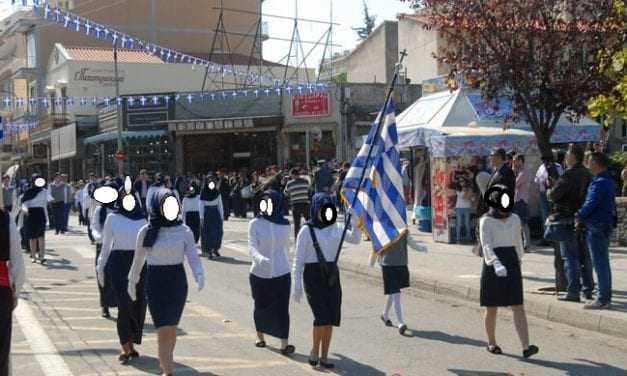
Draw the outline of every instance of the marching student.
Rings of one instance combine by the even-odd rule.
[[[124,365],[131,359],[139,357],[139,353],[134,349],[134,344],[141,344],[146,311],[146,303],[144,291],[145,267],[140,274],[138,285],[137,301],[131,301],[128,292],[128,277],[134,256],[137,237],[141,228],[147,224],[140,200],[123,187],[119,190],[117,200],[117,211],[108,214],[104,224],[102,235],[102,248],[97,261],[97,276],[100,287],[110,286],[117,299],[118,312],[117,323],[117,331],[122,350],[117,360]],[[127,185],[131,186],[129,177]]]
[[[102,202],[98,200],[97,190],[103,191],[103,188],[106,188],[117,191],[118,187],[115,183],[109,182],[94,190],[92,199],[97,205],[90,220],[91,227],[90,225],[91,234],[96,244],[96,253],[95,264],[96,266],[101,253],[103,241],[103,237],[102,235],[106,219],[109,214],[115,212],[115,201]],[[99,285],[99,290],[100,304],[103,318],[111,318],[109,308],[117,305],[112,288],[109,284],[103,286]]]
[[[199,188],[195,182],[192,182],[184,195],[182,203],[182,217],[185,223],[193,232],[195,242],[198,243],[200,236],[200,229],[201,225]]]
[[[382,254],[377,256],[373,253],[371,254],[370,263],[373,267],[377,259],[382,269],[384,289],[384,294],[387,298],[383,313],[380,318],[386,326],[393,326],[392,322],[389,318],[389,313],[393,305],[397,320],[397,326],[400,334],[403,336],[407,328],[402,316],[401,295],[401,290],[410,286],[410,278],[408,266],[407,232],[401,238]]]
[[[188,290],[187,279],[183,263],[185,257],[190,266],[199,291],[204,287],[204,273],[193,237],[192,231],[178,219],[180,212],[180,205],[173,193],[166,189],[162,189],[154,193],[151,203],[152,208],[149,224],[141,228],[137,240],[133,263],[129,274],[128,292],[133,302],[138,299],[137,291],[144,266],[147,262],[146,277],[146,291],[149,309],[158,333],[159,362],[163,375],[171,375],[173,366],[173,355],[176,342],[176,331],[186,302]]]
[[[539,352],[539,347],[529,344],[529,335],[526,315],[523,304],[523,286],[521,268],[521,260],[524,254],[520,217],[511,213],[514,202],[514,194],[504,185],[495,185],[485,193],[487,197],[486,203],[490,208],[486,214],[480,218],[480,239],[484,257],[481,277],[480,306],[486,307],[485,322],[485,327],[488,339],[487,351],[493,354],[503,354],[501,349],[497,344],[495,334],[498,307],[512,307],[515,327],[523,348],[523,356],[527,358]],[[508,202],[507,207],[503,206],[502,202]],[[502,196],[507,196],[508,200],[504,200]]]
[[[220,257],[219,249],[221,248],[223,233],[223,228],[224,212],[223,203],[220,192],[219,181],[216,176],[210,173],[203,184],[200,195],[200,205],[199,209],[202,226],[201,235],[201,242],[202,254],[208,256],[211,260],[214,256]]]
[[[248,236],[252,264],[249,277],[254,305],[254,319],[258,339],[255,345],[260,348],[266,347],[265,334],[281,339],[281,354],[286,355],[292,354],[296,348],[288,343],[290,326],[289,305],[291,289],[291,278],[288,254],[289,239],[291,230],[289,221],[283,216],[283,196],[275,190],[268,190],[264,194],[260,203],[260,214],[249,223]]]
[[[88,182],[83,189],[81,197],[81,208],[83,216],[83,219],[86,224],[87,228],[87,234],[89,238],[92,245],[96,243],[91,232],[91,218],[97,206],[97,202],[94,200],[93,195],[95,190],[98,186],[98,182],[94,173],[90,173]]]
[[[41,264],[45,264],[45,233],[47,225],[48,217],[47,205],[51,198],[48,193],[45,180],[35,173],[32,177],[32,185],[24,194],[21,201],[22,203],[21,207],[22,211],[25,215],[24,222],[25,235],[29,242],[32,263],[35,263],[38,257]]]
[[[313,196],[310,215],[311,219],[300,231],[297,238],[293,269],[294,287],[293,299],[299,303],[303,294],[303,282],[308,302],[314,315],[313,344],[309,359],[310,365],[315,366],[319,364],[324,368],[334,368],[334,364],[328,362],[328,354],[334,326],[340,327],[341,315],[342,291],[336,257],[337,251],[344,228],[342,224],[336,223],[337,213],[333,198],[327,192],[319,192]],[[352,228],[346,232],[346,241],[355,244],[359,243],[361,235],[355,224],[356,218],[352,217]]]
[[[24,282],[25,276],[25,270],[23,256],[20,250],[20,236],[15,223],[8,211],[2,209],[0,204],[0,375],[10,375],[9,362],[11,346],[12,332],[12,312],[18,304],[19,294]]]

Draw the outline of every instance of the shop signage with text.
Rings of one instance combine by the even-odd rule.
[[[317,93],[301,95],[296,95],[292,97],[292,117],[322,117],[329,116],[330,112],[329,94],[325,92],[326,93]]]
[[[100,85],[110,87],[115,83],[115,75],[113,70],[92,69],[88,68],[82,68],[74,73],[74,81],[96,82]],[[120,73],[118,79],[120,83],[124,82],[124,77],[122,77],[122,72],[118,72]]]

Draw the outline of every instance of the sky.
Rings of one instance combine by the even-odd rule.
[[[296,2],[298,2],[298,17],[329,22],[331,15],[331,2],[333,5],[333,22],[340,25],[334,25],[333,36],[333,44],[341,45],[333,47],[334,52],[352,49],[358,44],[357,33],[350,28],[363,26],[363,0],[264,0],[262,13],[266,15],[277,15],[291,17],[296,16]],[[411,11],[408,4],[399,0],[366,0],[370,14],[376,15],[376,24],[378,25],[385,20],[395,20],[398,13],[407,13]],[[283,20],[270,17],[264,18],[269,24],[269,33],[271,37],[291,39],[294,24],[293,20]],[[329,26],[324,24],[320,24],[303,21],[299,21],[299,30],[302,40],[315,42],[323,37]],[[290,42],[270,40],[264,43],[264,57],[269,60],[279,61],[288,54]],[[324,52],[324,39],[322,45],[316,47],[311,44],[303,44],[305,56],[311,51],[311,55],[307,60],[308,67],[318,65]],[[290,61],[292,66],[296,64],[295,55]],[[302,51],[298,53],[302,58]]]
[[[356,32],[350,28],[363,26],[363,0],[265,0],[263,4],[263,14],[268,15],[274,15],[293,18],[296,14],[296,6],[298,2],[298,14],[300,18],[304,18],[329,22],[331,15],[331,2],[333,6],[333,22],[340,25],[334,25],[333,34],[333,43],[339,46],[333,47],[333,53],[354,48],[358,42]],[[298,22],[301,40],[315,42],[323,37],[322,43],[317,46],[313,44],[303,44],[303,52],[299,51],[300,59],[305,55],[309,54],[307,61],[308,67],[317,67],[323,55],[325,38],[323,36],[330,25],[308,22],[303,20]],[[409,5],[399,0],[366,0],[370,13],[376,15],[377,26],[385,20],[395,20],[397,13],[410,12]],[[269,33],[271,37],[287,39],[291,39],[294,23],[292,19],[288,20],[270,17],[265,18],[269,25]],[[273,61],[280,61],[288,54],[290,43],[286,41],[269,40],[264,43],[264,58]],[[11,0],[0,0],[0,20],[7,16],[11,9]],[[296,58],[294,55],[290,61],[291,65],[296,65]]]

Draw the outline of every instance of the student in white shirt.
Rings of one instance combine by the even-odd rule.
[[[315,366],[319,364],[325,368],[334,368],[333,364],[328,362],[328,354],[334,325],[340,327],[341,315],[342,291],[336,257],[338,248],[344,228],[342,224],[336,223],[337,215],[337,210],[334,205],[334,199],[327,193],[321,192],[313,195],[311,208],[310,221],[299,232],[297,239],[293,270],[294,300],[299,303],[303,295],[303,282],[309,304],[314,315],[313,344],[309,359],[310,365]],[[358,245],[361,235],[355,224],[356,217],[352,217],[352,229],[347,231],[345,241]]]
[[[219,179],[211,173],[207,177],[203,184],[200,195],[200,216],[202,224],[201,231],[201,244],[202,254],[208,256],[210,260],[215,257],[220,257],[219,249],[221,248],[223,233],[224,210],[222,198],[220,192]]]
[[[197,184],[193,181],[190,185],[182,201],[182,217],[184,222],[193,232],[196,244],[200,238],[200,228],[201,224],[200,215],[200,202],[199,189]]]
[[[176,342],[176,330],[181,318],[187,297],[188,289],[187,279],[183,263],[185,257],[200,291],[204,285],[204,273],[193,237],[192,231],[178,219],[180,212],[180,204],[172,192],[164,188],[154,193],[151,204],[150,223],[141,229],[137,238],[135,254],[129,277],[128,292],[132,300],[137,300],[137,290],[143,268],[146,263],[146,291],[149,309],[158,334],[159,360],[163,375],[171,375],[173,366],[173,355]]]
[[[19,294],[25,279],[25,270],[23,258],[20,248],[20,236],[15,223],[9,212],[2,209],[2,197],[0,197],[0,375],[10,375],[9,360],[11,347],[12,331],[12,312],[18,303]]]
[[[523,355],[526,359],[539,351],[537,346],[529,344],[529,335],[526,315],[523,304],[523,286],[521,268],[521,262],[524,252],[520,220],[518,216],[512,213],[514,198],[512,192],[506,192],[505,185],[496,185],[501,191],[492,192],[487,203],[490,209],[480,220],[480,237],[484,258],[483,268],[481,276],[480,305],[486,307],[485,322],[485,327],[488,339],[488,352],[495,354],[502,354],[502,349],[496,344],[496,322],[498,307],[511,307],[517,332],[523,348]],[[507,195],[509,199],[507,207],[503,207],[502,195]]]
[[[281,351],[283,355],[292,354],[295,350],[294,346],[288,344],[290,326],[289,305],[291,289],[291,279],[288,252],[290,232],[290,223],[283,215],[283,197],[278,191],[270,190],[264,193],[260,202],[260,214],[249,223],[248,236],[252,264],[249,277],[254,305],[254,318],[258,340],[255,345],[260,348],[267,346],[263,335],[265,334],[281,339]]]
[[[31,186],[23,195],[22,200],[21,209],[25,216],[24,223],[25,235],[29,242],[32,263],[36,263],[38,257],[41,264],[45,264],[45,233],[48,221],[48,216],[47,205],[52,199],[47,192],[45,180],[35,173],[32,177]]]
[[[117,331],[122,350],[117,360],[122,364],[126,364],[129,360],[140,357],[134,347],[134,344],[141,344],[147,305],[144,292],[145,269],[141,271],[137,289],[138,293],[136,301],[132,301],[128,294],[128,275],[133,261],[138,234],[147,223],[140,201],[132,192],[127,194],[123,187],[118,193],[117,210],[109,214],[105,221],[102,234],[102,248],[97,261],[97,273],[99,285],[104,288],[108,284],[117,299],[118,314],[117,321]]]
[[[100,203],[94,197],[93,201],[98,205],[93,212],[93,216],[90,220],[90,228],[91,234],[96,244],[96,255],[95,261],[96,266],[101,253],[103,242],[103,232],[106,219],[108,215],[115,212],[115,201],[104,203]],[[112,288],[109,284],[104,286],[98,285],[99,291],[100,304],[103,318],[111,318],[109,308],[117,306]],[[116,183],[111,182],[102,186],[117,190],[119,188]],[[100,187],[96,189],[102,189]]]

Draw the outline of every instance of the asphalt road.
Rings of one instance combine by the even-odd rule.
[[[335,331],[330,356],[338,368],[329,374],[363,375],[627,375],[627,341],[546,321],[530,318],[531,342],[540,346],[540,354],[529,360],[523,360],[511,317],[507,311],[499,320],[496,336],[505,354],[498,357],[486,352],[482,318],[478,304],[435,298],[408,289],[403,296],[405,319],[410,329],[405,336],[398,335],[397,329],[384,327],[379,318],[384,302],[380,280],[344,273],[342,277],[344,295],[342,327]],[[114,321],[100,318],[93,264],[95,251],[81,230],[64,236],[48,234],[49,264],[45,266],[28,263],[26,293],[16,312],[13,355],[14,375],[134,375],[157,374],[156,337],[148,316],[144,344],[137,348],[143,357],[127,366],[117,365],[118,347]],[[248,281],[249,259],[245,245],[244,223],[232,220],[226,223],[224,257],[216,262],[203,259],[206,276],[205,290],[198,292],[190,278],[190,292],[175,355],[175,374],[206,375],[313,375],[323,372],[312,368],[306,363],[310,348],[312,316],[306,302],[291,305],[291,341],[296,347],[296,354],[289,359],[277,353],[278,340],[268,339],[270,349],[254,348],[254,327],[252,319],[252,301]]]

